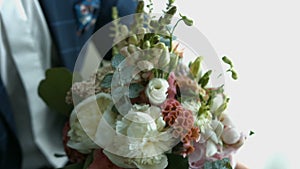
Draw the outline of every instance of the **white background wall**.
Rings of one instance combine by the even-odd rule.
[[[300,149],[299,127],[300,83],[299,79],[300,69],[299,51],[300,47],[300,18],[299,1],[295,0],[253,0],[249,1],[241,0],[176,0],[181,12],[191,17],[195,20],[195,24],[209,40],[215,48],[220,57],[226,54],[233,60],[240,77],[238,81],[226,80],[226,89],[231,98],[231,102],[229,110],[237,125],[242,129],[246,131],[251,130],[255,131],[255,135],[249,138],[245,145],[239,153],[238,158],[241,162],[245,163],[252,169],[298,169],[300,162],[298,152]],[[161,0],[153,0],[159,7],[165,3]]]

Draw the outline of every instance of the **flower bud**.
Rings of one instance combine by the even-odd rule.
[[[151,45],[149,41],[148,40],[144,42],[143,45],[143,49],[147,49],[151,47]]]
[[[129,53],[134,53],[136,50],[136,46],[135,46],[131,44],[128,46],[128,49]]]
[[[130,44],[137,45],[138,44],[138,40],[136,35],[133,35],[129,37],[128,40],[129,45]]]
[[[175,70],[178,64],[179,58],[179,56],[173,53],[171,53],[170,56],[169,71],[170,72],[174,70],[174,68]]]
[[[142,13],[144,10],[144,1],[139,1],[136,9],[136,13]]]
[[[159,59],[158,65],[161,69],[162,68],[164,67],[170,63],[170,54],[167,47],[166,46],[163,50],[163,51]]]
[[[156,44],[155,47],[161,49],[165,49],[166,47],[166,45],[164,43],[160,42]]]
[[[182,16],[182,18],[184,22],[187,26],[192,26],[193,24],[193,20],[186,17],[187,16]]]

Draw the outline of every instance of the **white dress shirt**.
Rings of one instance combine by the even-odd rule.
[[[61,167],[67,161],[66,157],[62,158],[53,157],[55,153],[64,154],[62,144],[61,128],[63,124],[63,117],[53,112],[50,112],[44,102],[39,98],[37,90],[40,81],[44,78],[46,69],[50,67],[51,57],[51,39],[47,25],[41,9],[38,0],[0,0],[0,72],[7,90],[13,110],[16,123],[17,131],[23,154],[23,169],[33,169],[52,164],[56,167]]]

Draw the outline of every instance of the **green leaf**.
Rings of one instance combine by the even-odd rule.
[[[76,164],[73,164],[60,168],[57,169],[82,169],[83,168],[83,164],[81,163],[74,163]]]
[[[184,22],[187,26],[192,26],[193,24],[193,20],[189,18],[186,16],[184,16],[180,14],[181,17]]]
[[[110,73],[106,75],[101,82],[100,86],[103,88],[111,88],[111,84],[113,75],[113,73]]]
[[[232,74],[232,78],[235,80],[239,79],[238,78],[238,74],[237,76],[236,70],[235,72],[232,68],[231,72]]]
[[[176,0],[169,0],[169,4],[173,4],[175,1]]]
[[[223,158],[225,159],[209,162],[205,162],[204,167],[204,169],[232,169],[232,167],[230,163],[230,160],[227,158]]]
[[[222,57],[223,62],[229,65],[231,66],[229,67],[233,67],[233,63],[232,62],[228,57],[224,56],[225,57]]]
[[[94,152],[92,153],[90,153],[84,163],[83,168],[84,169],[88,169],[88,168],[93,161],[94,160],[93,157]]]
[[[188,169],[189,167],[188,158],[184,158],[180,155],[171,154],[167,154],[168,160],[168,165],[166,169]]]
[[[204,87],[203,88],[208,84],[210,76],[212,72],[212,70],[210,70],[206,72],[200,79],[198,83],[202,86],[200,87]]]
[[[136,9],[136,13],[142,13],[144,10],[144,1],[139,1]]]
[[[201,66],[203,59],[203,57],[198,57],[195,59],[196,60],[191,63],[189,69],[190,67],[190,72],[195,79],[196,79],[198,78],[201,71]]]
[[[231,60],[225,56],[222,58],[222,59],[224,63],[228,64],[230,66],[230,70],[229,68],[226,72],[231,72],[231,75],[232,79],[237,80],[238,78],[237,72],[233,69],[233,64]]]
[[[219,106],[221,107],[218,107],[216,111],[214,113],[215,116],[219,118],[223,112],[227,109],[228,103],[230,99],[228,98],[227,97],[222,105]]]
[[[54,110],[65,115],[69,115],[73,108],[73,106],[69,105],[65,102],[65,98],[67,93],[70,89],[72,84],[72,75],[70,71],[68,69],[64,68],[51,68],[53,69],[48,69],[46,72],[46,78],[40,82],[38,89],[38,94],[49,107],[49,108]]]
[[[255,132],[254,131],[250,131],[249,136],[251,136],[255,134]]]
[[[170,15],[174,15],[177,11],[177,7],[175,6],[173,6],[173,7],[166,12],[166,13]]]
[[[118,66],[125,58],[124,56],[120,54],[116,54],[112,59],[111,63],[113,68],[117,68]]]
[[[129,89],[129,98],[135,98],[139,96],[140,92],[144,90],[144,86],[138,83],[132,83],[134,84],[130,84]]]

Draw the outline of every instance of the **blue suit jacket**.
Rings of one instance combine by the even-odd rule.
[[[3,84],[0,75],[0,169],[20,169],[21,167],[21,151],[19,143],[17,139],[15,131],[15,127],[11,109],[8,99],[8,97]]]
[[[122,16],[134,13],[137,4],[135,0],[100,0],[100,8],[96,24],[80,36],[77,35],[77,26],[76,16],[74,12],[74,5],[80,1],[78,0],[40,0],[40,3],[46,18],[52,37],[57,49],[61,61],[61,65],[73,70],[77,57],[82,47],[91,35],[100,27],[111,21],[111,9],[114,5],[118,7],[119,15]],[[15,128],[12,111],[9,102],[8,97],[0,76],[0,169],[20,169],[22,158],[20,146],[15,132]]]
[[[82,47],[91,35],[99,28],[112,20],[111,15],[111,10],[114,5],[118,8],[119,16],[123,16],[128,15],[134,13],[137,4],[137,0],[100,0],[100,8],[97,14],[98,16],[96,24],[80,35],[77,35],[78,29],[78,23],[74,7],[76,3],[81,2],[77,0],[40,0],[40,3],[46,18],[52,37],[57,49],[58,53],[60,59],[62,64],[61,66],[65,66],[71,70],[73,70],[77,57]],[[106,60],[110,58],[109,56],[106,56]]]

